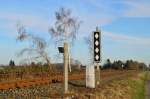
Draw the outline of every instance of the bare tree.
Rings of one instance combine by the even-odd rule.
[[[84,38],[84,40],[88,47],[89,55],[89,62],[92,63],[93,61],[93,57],[94,51],[93,53],[94,48],[93,45],[93,41],[92,34],[88,35],[88,36]]]
[[[89,36],[84,38],[85,42],[88,46],[90,53],[94,52],[93,51],[93,39],[91,35],[89,35]]]
[[[56,10],[55,16],[56,20],[54,26],[49,28],[49,32],[51,36],[54,40],[55,41],[55,45],[59,44],[63,44],[65,42],[70,44],[74,44],[73,43],[76,38],[78,29],[79,29],[81,22],[82,21],[78,21],[78,19],[72,16],[71,11],[70,9],[60,8],[57,12]],[[71,72],[71,68],[69,64],[69,66]],[[70,55],[69,53],[69,57],[70,59]],[[70,49],[69,52],[70,54]]]
[[[73,42],[76,38],[77,32],[80,26],[81,21],[77,21],[79,20],[71,15],[71,10],[63,8],[61,8],[57,11],[56,11],[55,15],[56,21],[53,28],[52,26],[49,30],[49,32],[53,39],[55,39],[56,44],[63,43],[65,41],[70,42],[68,43],[73,43]]]
[[[45,39],[42,38],[34,35],[30,33],[28,33],[24,25],[23,25],[19,23],[17,25],[17,29],[18,35],[17,40],[23,42],[21,41],[26,41],[26,39],[29,43],[29,47],[22,49],[18,54],[18,56],[20,56],[26,53],[31,54],[29,55],[34,54],[34,58],[33,56],[32,59],[37,59],[41,58],[45,60],[50,67],[51,70],[52,68],[50,65],[50,58],[48,56],[48,52],[47,54],[46,49],[48,46],[47,41],[46,43]]]

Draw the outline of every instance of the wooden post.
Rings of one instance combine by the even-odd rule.
[[[65,42],[64,45],[64,93],[68,93],[68,43]]]

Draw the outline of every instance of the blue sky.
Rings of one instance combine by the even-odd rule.
[[[17,58],[16,53],[28,45],[25,43],[20,43],[16,41],[17,32],[16,29],[16,24],[18,21],[22,23],[27,26],[29,31],[49,40],[48,27],[52,26],[55,18],[54,13],[61,7],[65,7],[71,9],[73,15],[78,17],[83,22],[78,32],[78,37],[72,49],[72,57],[79,60],[84,64],[89,64],[89,55],[88,48],[84,41],[84,37],[90,35],[95,29],[97,25],[102,32],[102,57],[103,63],[108,57],[112,60],[116,60],[120,59],[123,60],[132,59],[145,62],[150,64],[150,26],[150,1],[148,0],[89,0],[1,0],[0,3],[0,60],[0,64],[8,64],[9,60],[12,59],[17,63],[24,58],[22,57]],[[58,52],[52,42],[50,42],[50,47],[48,50],[50,56],[53,62],[55,61],[54,57]],[[28,56],[24,56],[25,58],[30,57]]]

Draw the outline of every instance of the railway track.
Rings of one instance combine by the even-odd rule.
[[[6,82],[0,82],[0,90],[4,90],[13,89],[20,88],[31,87],[43,85],[54,83],[61,82],[63,82],[63,77],[60,73],[59,75],[54,75],[50,77],[38,77],[26,79],[12,81]],[[133,71],[121,71],[117,72],[117,73],[113,71],[114,72],[109,72],[103,73],[102,71],[101,76],[102,82],[106,82],[111,80],[114,79],[118,79],[126,76],[130,74],[131,73],[133,73]],[[85,80],[85,74],[83,73],[81,74],[75,74],[69,75],[69,80]]]
[[[45,78],[41,77],[29,79],[18,80],[10,82],[1,82],[0,85],[0,90],[14,89],[17,88],[31,87],[40,85],[51,84],[49,83],[63,82],[63,76],[61,75],[56,75],[58,76],[47,77],[43,77]],[[69,80],[81,80],[85,78],[85,75],[74,75],[76,74],[69,76]]]

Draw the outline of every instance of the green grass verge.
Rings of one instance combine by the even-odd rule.
[[[133,80],[134,79],[130,79],[129,82],[129,86],[131,87],[131,91],[132,99],[145,99],[145,82],[147,78],[148,72],[142,72],[144,73],[140,73],[137,78]]]

